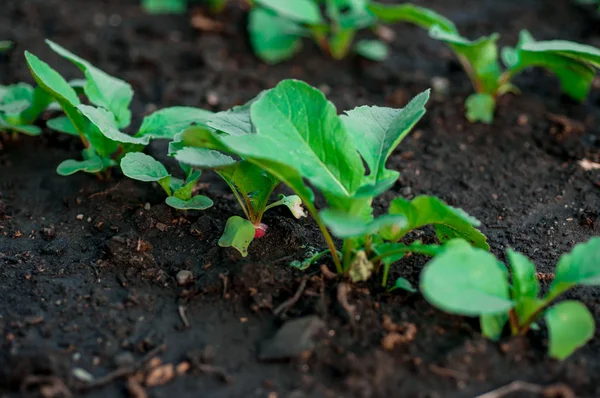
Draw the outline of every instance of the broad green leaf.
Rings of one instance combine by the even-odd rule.
[[[595,329],[595,322],[593,316],[583,304],[577,301],[564,301],[549,309],[546,313],[545,317],[547,326],[549,333],[549,353],[551,357],[562,360],[571,355],[575,350],[584,345],[593,337]]]
[[[513,291],[513,297],[517,302],[523,298],[537,298],[540,290],[539,282],[536,277],[536,267],[527,257],[511,249],[507,250],[507,258],[512,273]]]
[[[125,134],[118,130],[116,121],[112,113],[102,108],[98,108],[87,105],[80,105],[77,107],[81,112],[82,114],[90,120],[106,138],[119,143],[127,143],[132,144],[147,145],[150,140],[150,136],[135,137]]]
[[[208,126],[233,136],[237,136],[254,133],[250,115],[250,110],[251,104],[257,100],[264,93],[262,93],[254,99],[243,105],[234,107],[229,110],[220,112],[213,114],[207,124]]]
[[[342,119],[354,145],[359,151],[369,168],[371,181],[377,182],[387,179],[396,179],[400,173],[384,168],[387,160],[393,151],[407,135],[425,113],[425,105],[429,98],[429,89],[417,96],[407,105],[402,109],[397,109],[382,107],[361,106],[346,112]]]
[[[320,24],[323,20],[318,6],[313,0],[296,0],[292,1],[282,0],[255,0],[255,3],[260,6],[270,9],[285,19],[304,24],[313,25]]]
[[[474,227],[480,226],[480,222],[462,210],[448,205],[438,198],[431,196],[418,196],[411,201],[400,197],[395,199],[390,203],[389,214],[395,214],[402,215],[407,218],[408,222],[407,226],[399,229],[387,228],[380,233],[386,240],[397,241],[412,230],[428,225],[433,225],[436,230],[436,235],[441,242],[445,242],[455,238],[463,238],[476,247],[488,250],[489,248],[486,237]]]
[[[184,200],[188,200],[192,197],[195,186],[201,175],[201,171],[194,171],[186,180],[184,184],[181,184],[181,186],[174,190],[173,195],[175,197]]]
[[[148,182],[155,182],[170,177],[170,174],[162,164],[151,156],[145,154],[140,152],[133,152],[125,155],[121,160],[120,164],[123,174],[128,177],[139,181]]]
[[[93,104],[104,108],[113,113],[118,123],[121,128],[129,126],[131,119],[131,114],[129,106],[133,97],[133,91],[131,85],[124,81],[111,76],[99,69],[95,67],[85,60],[72,53],[59,45],[47,39],[46,43],[57,53],[75,64],[85,74],[86,82],[84,89],[85,94]]]
[[[480,316],[480,324],[481,330],[483,335],[491,340],[496,341],[501,337],[504,327],[509,319],[507,313],[501,313],[497,314],[484,314]]]
[[[390,292],[399,289],[407,291],[413,293],[417,292],[417,289],[407,280],[404,278],[400,277],[396,279],[394,286],[387,290]]]
[[[440,254],[427,264],[421,275],[420,288],[425,298],[433,305],[445,311],[456,314],[471,316],[476,316],[486,314],[496,314],[506,312],[513,307],[514,303],[510,299],[506,267],[492,255],[484,250],[463,245],[459,247],[455,247]]]
[[[402,215],[382,215],[366,223],[363,217],[358,216],[334,209],[325,209],[319,213],[323,221],[331,231],[333,235],[344,239],[348,238],[374,234],[383,228],[392,225],[396,228],[401,229],[407,225],[407,219]]]
[[[180,210],[204,210],[209,208],[213,206],[214,202],[209,198],[205,196],[201,195],[197,195],[188,200],[184,200],[174,196],[170,196],[165,199],[165,203],[171,207]]]
[[[15,125],[8,123],[0,116],[0,131],[7,130],[13,131],[32,136],[38,136],[42,134],[42,130],[38,126],[32,125]]]
[[[219,169],[237,164],[237,161],[227,155],[223,154],[219,151],[202,148],[188,147],[184,147],[183,149],[179,150],[175,153],[175,158],[180,162],[193,167],[203,169]]]
[[[493,122],[494,114],[496,106],[496,101],[493,95],[485,93],[476,93],[468,96],[465,102],[466,113],[466,117],[471,123],[480,122],[490,124]]]
[[[186,12],[187,6],[187,0],[142,0],[141,4],[145,11],[151,14],[181,14]]]
[[[437,25],[443,31],[451,33],[457,33],[457,30],[453,22],[441,15],[429,9],[409,4],[391,5],[372,2],[368,5],[369,11],[375,15],[380,20],[387,23],[404,22],[412,23],[420,27],[428,30]]]
[[[70,119],[80,135],[84,134],[85,128],[85,120],[77,108],[81,103],[75,91],[61,75],[44,62],[34,55],[26,51],[25,55],[28,66],[34,78],[39,86],[57,101],[65,113]]]
[[[486,37],[482,37],[475,41],[471,41],[462,37],[456,32],[445,32],[439,25],[435,25],[430,29],[429,34],[432,38],[443,41],[449,45],[454,51],[466,70],[475,87],[475,92],[492,94],[496,92],[498,88],[498,83],[501,73],[501,69],[498,60],[498,50],[496,42],[499,38],[499,34],[493,34]]]
[[[46,123],[47,127],[58,132],[75,136],[79,136],[77,131],[68,117],[64,116],[59,116],[59,117],[49,120]]]
[[[355,44],[354,50],[357,54],[373,61],[379,62],[385,60],[389,54],[389,50],[388,46],[384,43],[378,40],[360,40]]]
[[[576,245],[571,252],[562,256],[559,261],[556,267],[554,279],[547,296],[553,298],[577,284],[596,286],[600,285],[600,237],[595,237],[584,243]]]
[[[202,109],[190,107],[178,106],[162,109],[153,113],[143,119],[142,124],[139,130],[136,134],[137,137],[144,136],[148,136],[152,138],[167,139],[173,139],[176,134],[193,124],[205,123],[213,114],[212,112]]]
[[[104,163],[101,157],[96,156],[82,161],[72,160],[73,159],[66,160],[60,163],[56,170],[58,174],[62,176],[66,176],[71,175],[77,172],[81,171],[89,173],[94,173],[102,171],[104,168]]]
[[[565,93],[576,100],[583,101],[589,93],[595,74],[595,68],[600,67],[600,50],[593,47],[565,41],[556,41],[538,42],[526,31],[521,31],[520,40],[516,48],[504,48],[501,56],[509,68],[509,73],[513,76],[524,69],[530,67],[543,67],[553,72],[558,78]]]
[[[251,222],[238,216],[231,216],[228,220],[223,234],[217,244],[222,247],[232,247],[239,251],[242,257],[246,257],[248,253],[247,249],[254,238],[255,232],[255,227]]]
[[[223,141],[241,155],[266,159],[287,165],[297,170],[314,185],[323,191],[328,200],[332,197],[345,198],[350,197],[359,188],[364,172],[362,161],[339,117],[333,104],[325,99],[323,93],[303,82],[292,80],[285,80],[267,92],[251,106],[251,115],[257,134],[238,137],[223,137]]]
[[[274,64],[290,58],[301,49],[301,37],[299,33],[300,27],[290,21],[273,14],[261,8],[253,8],[249,14],[249,25],[248,29],[252,46],[257,56],[263,61],[270,64]]]

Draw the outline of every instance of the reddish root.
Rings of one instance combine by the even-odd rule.
[[[257,239],[264,237],[267,231],[268,227],[266,224],[261,223],[257,226],[255,226],[255,233],[254,238]]]

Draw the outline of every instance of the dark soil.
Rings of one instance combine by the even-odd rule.
[[[234,200],[214,176],[207,175],[200,190],[214,199],[216,206],[204,212],[178,213],[164,205],[159,188],[118,177],[103,183],[86,174],[62,178],[53,171],[61,160],[79,155],[76,140],[48,132],[43,138],[4,142],[0,157],[0,397],[54,396],[35,383],[20,393],[33,376],[50,376],[63,381],[76,397],[128,397],[125,377],[85,391],[72,370],[82,368],[98,379],[126,361],[140,361],[152,348],[167,346],[157,355],[167,364],[191,360],[191,371],[147,392],[155,397],[473,397],[518,379],[544,385],[563,383],[578,397],[600,397],[600,335],[564,362],[553,361],[546,355],[547,341],[544,330],[493,344],[482,337],[476,320],[445,315],[429,306],[419,294],[385,294],[374,285],[353,287],[346,297],[354,312],[352,319],[337,300],[337,282],[325,279],[317,268],[304,274],[289,267],[289,262],[325,245],[311,220],[296,222],[284,211],[273,211],[264,221],[271,226],[266,237],[252,244],[248,258],[216,245],[227,217],[239,211]],[[433,76],[450,80],[450,92],[433,100],[423,121],[392,157],[390,166],[403,172],[400,181],[377,204],[383,208],[396,195],[433,194],[481,219],[494,253],[502,257],[506,247],[513,247],[532,257],[541,273],[550,273],[561,254],[600,232],[600,170],[584,171],[579,160],[600,161],[600,83],[585,104],[576,104],[561,95],[556,80],[542,71],[529,71],[516,79],[523,95],[502,98],[494,126],[466,124],[462,105],[471,88],[450,51],[417,28],[398,24],[391,58],[380,64],[350,58],[340,63],[327,59],[308,41],[301,55],[278,66],[266,66],[255,59],[247,43],[244,14],[235,4],[216,19],[223,24],[223,32],[201,32],[190,27],[189,16],[146,16],[133,1],[5,0],[0,15],[0,38],[16,40],[16,49],[0,57],[0,83],[31,81],[22,53],[26,49],[48,61],[70,78],[78,77],[77,70],[48,50],[42,39],[52,39],[134,86],[134,120],[156,107],[187,105],[221,110],[243,102],[287,77],[302,79],[324,90],[340,110],[366,104],[402,107],[411,97],[430,86]],[[600,46],[600,19],[592,9],[579,7],[569,0],[539,1],[428,0],[419,2],[451,17],[467,37],[499,31],[502,45],[514,45],[520,29],[527,28],[539,39],[561,38]],[[285,321],[317,314],[325,325],[314,350],[288,361],[259,361],[260,344],[274,336]],[[416,283],[425,259],[413,256],[394,268],[392,277],[403,276]],[[583,301],[600,321],[600,290],[580,287],[569,295]],[[387,351],[381,341],[391,330],[386,318],[408,332],[404,341]],[[293,296],[304,277],[310,277],[300,301],[277,317],[272,310]],[[174,279],[179,270],[191,270],[193,282],[180,288]],[[153,155],[165,153],[164,143],[152,146]],[[178,312],[185,307],[188,329]]]

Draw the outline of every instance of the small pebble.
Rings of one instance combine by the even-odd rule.
[[[83,214],[78,214],[76,217],[77,220],[83,220],[84,216]]]
[[[177,273],[176,278],[178,285],[182,286],[187,284],[191,282],[193,279],[193,273],[190,271],[186,270],[182,270]]]

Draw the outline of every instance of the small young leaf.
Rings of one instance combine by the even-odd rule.
[[[110,112],[104,109],[86,105],[80,105],[76,108],[81,111],[83,115],[89,119],[91,123],[93,123],[106,138],[119,143],[127,143],[132,144],[147,145],[150,140],[150,136],[138,137],[134,137],[123,133],[118,130],[115,120],[114,115]]]
[[[58,132],[74,136],[79,136],[77,131],[68,117],[64,116],[59,116],[59,117],[49,120],[46,123],[47,127]]]
[[[202,109],[190,107],[178,106],[159,110],[144,118],[141,126],[136,135],[137,137],[148,136],[152,138],[165,139],[173,139],[176,134],[193,124],[204,123],[214,116],[212,112]]]
[[[466,114],[466,118],[472,123],[480,122],[488,124],[491,124],[493,121],[496,104],[495,96],[485,93],[476,93],[468,96],[465,102]]]
[[[499,314],[484,314],[480,316],[480,324],[481,330],[483,335],[493,341],[497,341],[501,336],[505,326],[508,320],[508,315],[505,313],[501,313]]]
[[[8,123],[0,116],[0,131],[5,130],[9,130],[17,132],[31,136],[38,136],[42,134],[42,130],[38,127],[34,125],[15,125]]]
[[[204,210],[209,208],[213,206],[214,202],[209,198],[205,196],[201,195],[197,195],[188,200],[183,200],[174,196],[170,196],[165,199],[165,203],[171,207],[180,210]]]
[[[201,171],[196,171],[188,177],[184,184],[174,190],[173,195],[175,197],[187,201],[192,197],[193,191],[196,184],[201,175]]]
[[[392,225],[396,228],[401,229],[407,225],[407,219],[402,215],[382,215],[373,220],[365,222],[363,217],[358,216],[334,209],[325,209],[319,213],[323,221],[331,231],[333,235],[342,238],[346,238],[357,237],[377,233],[380,229]]]
[[[375,15],[380,20],[387,23],[404,22],[412,23],[420,27],[428,30],[434,26],[438,26],[443,31],[456,34],[457,30],[453,22],[441,15],[429,9],[408,4],[392,5],[371,2],[368,6],[369,11]]]
[[[151,156],[145,154],[140,152],[133,152],[125,155],[121,160],[120,166],[124,175],[135,180],[146,182],[155,182],[170,177],[170,174],[162,164]]]
[[[354,50],[357,54],[373,61],[379,62],[385,60],[389,55],[389,50],[388,46],[384,43],[378,40],[360,40],[355,44]]]
[[[187,0],[142,0],[142,6],[147,13],[152,14],[180,14],[185,13],[187,6]]]
[[[418,196],[411,201],[401,198],[394,199],[390,204],[389,213],[402,215],[406,217],[408,221],[407,226],[399,229],[389,228],[384,229],[381,233],[386,240],[397,241],[410,231],[428,225],[433,224],[436,230],[436,235],[440,241],[445,242],[455,238],[463,238],[475,246],[486,250],[490,249],[485,236],[474,227],[481,225],[478,220],[470,216],[462,210],[448,205],[438,198],[431,196]]]
[[[315,25],[322,22],[322,18],[320,10],[318,6],[314,1],[308,0],[295,0],[290,2],[278,0],[255,0],[256,4],[269,9],[272,10],[285,19],[304,24]]]
[[[119,127],[123,128],[128,126],[131,120],[131,114],[129,106],[133,97],[133,91],[131,85],[121,80],[111,76],[99,69],[95,67],[85,60],[72,53],[59,45],[47,39],[46,43],[58,54],[75,64],[86,75],[86,84],[84,87],[85,94],[94,105],[105,108],[114,114]]]
[[[364,250],[359,250],[357,254],[348,271],[348,274],[353,282],[359,282],[368,280],[372,274],[374,267],[373,263],[368,259],[366,254]]]
[[[492,254],[477,248],[462,245],[448,250],[440,254],[427,264],[421,275],[420,288],[425,298],[433,305],[445,311],[456,314],[471,316],[476,316],[486,314],[496,314],[508,311],[515,305],[510,299],[506,268]]]
[[[564,301],[547,310],[545,318],[549,334],[549,353],[551,357],[561,360],[565,359],[570,355],[578,348],[582,346],[593,337],[595,329],[595,324],[593,316],[583,304],[577,301]]]
[[[589,285],[595,286],[600,285],[600,237],[595,237],[584,243],[576,245],[570,253],[563,255],[556,266],[555,277],[548,293],[547,297],[555,297],[567,290],[576,284]]]
[[[228,219],[225,230],[218,243],[222,247],[232,247],[239,251],[242,256],[246,257],[248,253],[247,249],[254,238],[255,232],[255,227],[251,222],[238,216],[233,216]]]
[[[96,156],[82,161],[72,160],[73,159],[66,160],[60,163],[56,170],[58,174],[62,176],[66,176],[71,175],[77,172],[81,171],[89,173],[93,173],[101,171],[104,169],[104,163],[101,157]]]
[[[297,219],[299,219],[303,217],[307,217],[307,213],[302,206],[302,202],[301,198],[297,195],[290,195],[286,196],[282,194],[279,195],[279,200],[269,205],[268,208],[271,208],[278,205],[283,205],[289,208],[293,216]]]
[[[296,25],[291,21],[284,19],[261,8],[253,8],[249,14],[249,24],[248,29],[252,46],[257,56],[263,61],[270,64],[274,64],[290,58],[301,49],[301,37],[299,33],[300,27]]]
[[[512,272],[513,288],[513,298],[518,301],[522,298],[537,298],[540,289],[539,282],[536,277],[536,269],[534,264],[525,256],[511,249],[507,250],[507,258]]]
[[[429,89],[414,98],[402,109],[396,109],[381,107],[362,106],[346,112],[342,119],[347,131],[354,145],[358,149],[370,169],[370,179],[376,182],[391,178],[397,178],[398,172],[384,168],[387,160],[393,151],[407,135],[418,121],[425,115],[425,105],[429,98]]]
[[[393,287],[389,289],[388,288],[388,292],[391,292],[398,289],[404,290],[413,293],[417,292],[417,289],[413,287],[413,285],[409,281],[404,278],[398,277],[400,278],[397,278]]]

